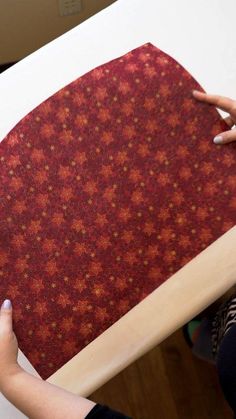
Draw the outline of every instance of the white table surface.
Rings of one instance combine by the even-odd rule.
[[[28,113],[43,101],[64,86],[95,67],[119,56],[147,42],[152,43],[174,58],[187,69],[206,91],[236,98],[236,26],[235,22],[236,8],[235,0],[207,0],[192,1],[188,0],[118,0],[115,3],[68,32],[27,57],[0,75],[0,140]],[[26,418],[0,394],[0,416],[5,419]],[[38,375],[26,358],[20,351],[19,356],[19,363],[31,373]]]

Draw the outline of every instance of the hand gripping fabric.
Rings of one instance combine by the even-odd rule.
[[[11,298],[14,309],[14,328],[21,349],[45,380],[190,260],[234,225],[236,221],[236,152],[234,143],[223,146],[213,144],[212,138],[228,128],[214,107],[196,101],[192,96],[192,89],[202,89],[187,71],[172,58],[148,42],[121,57],[98,67],[69,84],[37,107],[20,121],[3,140],[0,145],[0,299]]]

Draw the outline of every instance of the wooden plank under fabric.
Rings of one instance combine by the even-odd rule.
[[[0,262],[2,279],[0,293],[1,298],[12,298],[14,309],[14,328],[18,338],[20,348],[43,378],[48,378],[87,346],[123,316],[143,301],[143,308],[152,300],[152,292],[235,224],[235,194],[236,185],[235,144],[217,146],[212,143],[212,137],[227,127],[215,109],[197,101],[190,95],[193,88],[202,88],[179,63],[152,44],[148,43],[91,71],[63,88],[24,117],[2,141],[0,147],[0,213],[1,217]],[[146,337],[130,322],[129,327],[140,341],[140,347],[127,357],[127,363],[158,341],[156,334],[147,333]],[[89,374],[81,392],[91,392],[98,383],[91,383]],[[184,310],[177,320],[178,325],[187,318]],[[205,295],[198,302],[198,309],[206,303]],[[110,372],[104,369],[101,380],[105,380]],[[180,303],[183,290],[182,285],[177,297]],[[168,280],[175,287],[174,277]],[[204,278],[198,279],[204,287]],[[120,362],[114,369],[122,368]]]

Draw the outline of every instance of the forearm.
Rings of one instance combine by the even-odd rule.
[[[29,418],[32,419],[64,419],[68,417],[71,419],[84,419],[95,404],[91,401],[73,394],[28,373],[19,367],[5,382],[1,390],[5,397]]]

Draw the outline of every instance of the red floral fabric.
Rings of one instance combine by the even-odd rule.
[[[172,58],[148,42],[123,56],[96,68],[68,85],[41,104],[19,122],[0,144],[0,226],[0,297],[12,299],[14,310],[14,329],[19,341],[19,346],[42,377],[46,379],[190,260],[235,224],[236,196],[236,176],[235,143],[223,146],[213,144],[212,137],[228,128],[215,109],[195,100],[191,93],[192,89],[202,89],[187,71]]]

